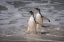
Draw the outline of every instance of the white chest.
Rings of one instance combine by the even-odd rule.
[[[29,19],[29,23],[35,23],[34,17],[32,15]]]
[[[40,14],[38,12],[36,15],[36,21],[42,24],[43,26],[43,20]],[[36,26],[37,30],[37,31],[41,31],[42,30],[41,25],[37,24],[37,28]]]
[[[40,23],[42,23],[42,18],[40,14],[38,12],[36,15],[36,21]]]
[[[36,26],[35,21],[33,16],[32,16],[29,18],[28,25],[30,31],[35,31],[36,30]]]

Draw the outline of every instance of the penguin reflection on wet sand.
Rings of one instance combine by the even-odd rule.
[[[32,11],[29,12],[31,15],[28,21],[28,29],[23,32],[28,33],[30,33],[28,32],[35,34],[36,34],[37,30],[36,32],[36,24],[38,24],[42,26],[42,24],[38,22],[35,21],[34,14]]]
[[[41,15],[40,10],[39,8],[33,8],[39,12],[36,14],[36,21],[42,24],[43,25],[43,18],[49,21],[50,23],[50,20],[46,17]],[[42,29],[41,26],[42,25],[37,24],[37,28],[40,29],[41,29],[40,32]],[[43,26],[43,27],[44,27],[45,26]]]

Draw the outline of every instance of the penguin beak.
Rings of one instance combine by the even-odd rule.
[[[33,8],[38,11],[40,10],[37,8]]]

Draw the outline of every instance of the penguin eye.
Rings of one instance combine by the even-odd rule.
[[[39,11],[41,9],[36,8],[35,9]]]

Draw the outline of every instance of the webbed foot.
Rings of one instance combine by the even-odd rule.
[[[25,33],[28,33],[28,30],[24,30]]]

